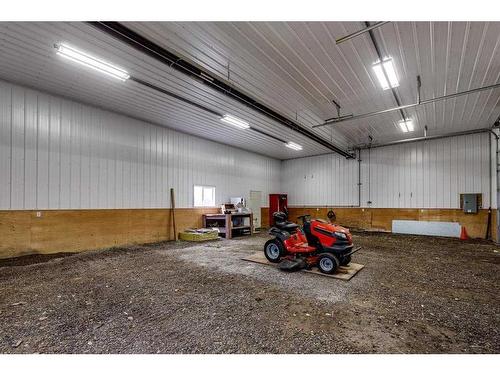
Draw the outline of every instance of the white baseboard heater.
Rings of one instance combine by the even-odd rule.
[[[424,235],[433,236],[454,237],[459,238],[461,231],[461,224],[454,222],[421,221],[407,220],[392,220],[392,232],[395,233],[407,234]]]

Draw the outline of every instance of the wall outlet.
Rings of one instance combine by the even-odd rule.
[[[42,212],[41,211],[37,211],[36,213],[36,217],[39,218],[42,216]]]

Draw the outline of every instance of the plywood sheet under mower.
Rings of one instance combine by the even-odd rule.
[[[317,268],[309,269],[303,269],[300,271],[327,277],[348,281],[354,276],[362,269],[364,268],[364,265],[351,262],[346,266],[340,266],[334,274],[327,274],[320,272]],[[277,268],[280,266],[276,263],[272,263],[267,260],[263,252],[258,252],[250,256],[241,259],[242,260],[261,264],[273,266]]]

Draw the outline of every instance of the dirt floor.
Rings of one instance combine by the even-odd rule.
[[[201,244],[166,243],[52,257],[32,256],[0,262],[0,352],[9,353],[382,353],[500,353],[500,299],[498,291],[500,280],[500,254],[497,247],[488,242],[464,242],[448,239],[369,233],[359,233],[354,236],[355,243],[364,247],[352,260],[367,266],[348,282],[305,273],[285,273],[269,266],[242,261],[242,257],[262,250],[267,234],[226,241],[222,239]]]

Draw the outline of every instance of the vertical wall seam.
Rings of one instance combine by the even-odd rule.
[[[61,174],[62,170],[61,164],[62,156],[61,158],[62,136],[62,108],[63,104],[61,100],[59,100],[59,127],[58,132],[59,136],[58,149],[58,167],[59,171],[58,182],[58,205],[57,209],[62,207],[61,200],[61,184],[62,178]]]
[[[38,199],[39,183],[38,185],[39,167],[39,123],[40,119],[39,102],[39,96],[37,93],[36,100],[36,126],[35,155],[35,159],[36,157],[35,164],[35,209],[38,209],[39,206]]]
[[[25,206],[26,202],[26,91],[23,91],[23,119],[24,117],[23,124],[24,129],[23,136],[23,202],[22,206],[24,210],[27,207]]]
[[[13,122],[13,88],[10,84],[9,86],[10,90],[10,172],[10,180],[9,193],[10,191],[9,198],[9,209],[13,209],[12,201],[13,193],[13,145],[13,133],[14,129]]]
[[[73,109],[71,105],[69,105],[69,112],[70,110],[68,122],[69,127],[68,131],[69,137],[69,150],[68,154],[69,160],[69,202],[68,204],[70,208],[74,208],[72,205],[72,181],[73,159],[73,129],[72,125],[73,117]],[[72,103],[67,103],[70,104]]]
[[[47,153],[47,181],[48,185],[47,190],[47,207],[50,207],[50,179],[51,173],[50,175],[51,159],[51,138],[52,132],[51,121],[52,115],[51,117],[52,112],[51,109],[52,109],[50,97],[48,97],[48,102],[47,106],[48,106],[47,122],[48,132]]]

